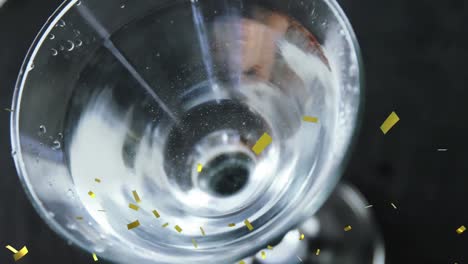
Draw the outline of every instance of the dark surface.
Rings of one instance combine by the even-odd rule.
[[[354,27],[362,49],[366,72],[366,99],[363,125],[345,177],[357,185],[372,204],[385,239],[389,263],[464,263],[468,258],[468,234],[458,236],[454,230],[463,224],[468,225],[467,194],[468,182],[467,141],[464,136],[467,128],[468,69],[465,65],[468,60],[468,3],[464,0],[363,0],[359,1],[343,0],[342,4]],[[1,209],[0,226],[0,247],[10,244],[17,247],[27,245],[30,252],[20,263],[92,263],[91,255],[69,246],[46,226],[36,213],[27,199],[18,179],[10,154],[9,131],[9,113],[2,110],[0,116],[2,130],[0,163],[2,170],[0,200]],[[60,1],[54,0],[9,0],[0,11],[0,108],[9,107],[14,84],[23,58],[36,33]],[[391,111],[396,111],[402,120],[385,137],[378,128]],[[0,253],[0,263],[13,263],[11,255],[5,248]],[[398,205],[398,211],[391,208],[390,201]],[[448,152],[438,152],[437,148],[448,148]]]

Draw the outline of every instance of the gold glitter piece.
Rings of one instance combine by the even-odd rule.
[[[151,211],[153,212],[153,213],[156,218],[160,218],[160,215],[158,211],[156,210]]]
[[[96,263],[98,260],[98,258],[96,254],[94,253],[92,255],[93,257],[93,259]]]
[[[162,225],[163,228],[167,227],[169,224],[170,223],[166,223]]]
[[[248,219],[246,219],[245,218],[244,223],[248,229],[250,231],[254,230],[254,228],[251,223],[250,223]]]
[[[129,203],[129,208],[134,209],[132,210],[138,211],[139,210],[139,206],[135,205],[136,204]]]
[[[299,239],[300,240],[304,240],[305,239],[305,235],[302,233],[301,232]]]
[[[197,171],[198,173],[202,172],[203,166],[203,165],[199,163],[197,166]]]
[[[16,254],[18,251],[10,245],[8,245],[5,247],[13,253]]]
[[[252,148],[252,151],[257,155],[259,155],[267,146],[271,144],[272,140],[271,136],[269,134],[265,133],[264,133]]]
[[[101,210],[103,209],[97,211],[101,212],[106,212],[106,210]]]
[[[304,116],[303,119],[303,121],[308,122],[314,123],[318,123],[318,118],[316,117],[308,116]]]
[[[395,209],[397,209],[396,205],[393,203],[391,203],[392,207]]]
[[[141,201],[141,200],[136,190],[132,191],[134,198],[137,203],[140,203]]]
[[[89,191],[88,194],[91,198],[95,198],[95,194],[91,191]]]
[[[194,248],[198,248],[198,245],[195,239],[192,238],[192,243],[194,247]]]
[[[140,226],[140,222],[137,220],[127,225],[128,230],[130,230],[139,226]]]
[[[101,180],[99,178],[95,178],[95,182],[100,183],[101,183]]]
[[[246,264],[244,260],[242,260],[238,263],[241,264]]]
[[[461,234],[465,232],[466,231],[466,227],[462,225],[462,226],[459,227],[456,231],[456,233],[460,235]]]
[[[266,259],[266,253],[263,251],[261,251],[261,257],[262,259]]]
[[[317,249],[316,252],[317,257],[320,253],[320,249]]]
[[[202,236],[205,236],[206,235],[204,230],[203,227],[200,227],[200,229]]]
[[[348,231],[352,230],[352,227],[349,225],[345,227],[344,230],[344,231],[348,232]]]
[[[388,132],[400,119],[396,113],[394,112],[392,112],[389,116],[384,122],[381,126],[380,128],[384,134],[387,134]]]
[[[228,227],[234,227],[237,225],[235,223],[232,223],[228,224]]]
[[[180,226],[176,225],[175,225],[174,229],[178,232],[181,233],[182,232],[182,228]]]
[[[76,217],[76,220],[81,220],[79,221],[83,220],[83,217]]]
[[[267,249],[272,250],[273,248],[273,246],[269,245],[268,244]]]
[[[28,250],[26,246],[23,247],[23,248],[13,255],[13,257],[15,261],[15,262],[19,260],[25,256],[27,253],[28,255]]]

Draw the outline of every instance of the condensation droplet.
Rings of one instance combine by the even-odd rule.
[[[55,35],[53,34],[49,34],[49,39],[51,40],[55,39]]]
[[[59,150],[61,148],[61,144],[60,141],[56,140],[53,142],[53,144],[52,149],[57,150]]]
[[[79,39],[78,38],[75,42],[76,47],[81,47],[83,43],[83,41]]]
[[[56,49],[52,48],[51,50],[52,54],[52,56],[57,56],[58,55],[58,51]]]
[[[47,130],[45,126],[44,125],[40,125],[39,128],[39,133],[43,135],[47,133]]]
[[[72,51],[74,49],[75,45],[71,40],[67,40],[67,51]]]

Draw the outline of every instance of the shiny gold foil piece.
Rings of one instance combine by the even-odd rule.
[[[139,226],[140,226],[140,222],[137,220],[133,222],[128,224],[127,226],[128,230],[130,230]]]
[[[198,173],[202,172],[203,166],[203,165],[199,163],[197,166],[197,171]]]
[[[300,240],[304,240],[305,239],[305,235],[302,233],[301,232],[299,239]]]
[[[273,248],[273,246],[269,245],[268,244],[267,249],[272,250]]]
[[[392,112],[380,127],[381,131],[385,134],[387,134],[392,127],[396,125],[397,121],[398,123],[400,119],[398,116],[395,112]]]
[[[316,252],[317,257],[320,253],[320,249],[317,249]]]
[[[178,232],[181,233],[182,232],[182,228],[180,226],[176,225],[175,225],[174,229]]]
[[[205,236],[206,235],[204,230],[203,227],[200,227],[200,229],[202,236]]]
[[[92,255],[93,257],[93,259],[96,263],[98,260],[98,258],[96,254],[94,253]]]
[[[348,231],[352,230],[352,227],[349,225],[345,227],[344,230],[344,231],[348,232]]]
[[[163,228],[167,227],[169,224],[170,223],[166,223],[162,225]]]
[[[308,122],[314,123],[318,123],[318,118],[316,117],[308,116],[304,116],[303,119],[303,121]]]
[[[95,198],[95,196],[94,192],[90,191],[89,190],[88,194],[91,198]]]
[[[160,215],[158,211],[156,210],[151,211],[153,212],[153,213],[156,218],[160,218]]]
[[[198,248],[198,245],[195,239],[192,238],[192,243],[194,247],[194,248]]]
[[[13,257],[15,261],[15,262],[19,260],[24,257],[24,256],[28,254],[28,250],[26,246],[23,247],[23,248],[13,255]]]
[[[465,232],[466,231],[466,227],[462,225],[462,226],[459,227],[456,231],[457,234],[461,234]]]
[[[139,210],[139,206],[135,205],[136,204],[129,203],[129,208],[134,209],[132,210],[138,211]]]
[[[15,254],[15,253],[19,252],[17,250],[10,245],[7,245],[6,248],[11,251],[11,252]]]
[[[272,142],[272,138],[271,137],[268,133],[264,133],[252,148],[252,151],[257,155],[258,155],[263,152],[265,148],[269,146]]]
[[[141,201],[141,200],[136,190],[132,191],[134,198],[137,203],[140,203]]]
[[[234,227],[237,225],[234,223],[230,223],[229,222],[228,227]]]
[[[242,260],[238,263],[241,264],[246,264],[245,261]]]
[[[95,182],[100,183],[101,183],[101,180],[99,178],[95,178]]]
[[[251,223],[250,223],[248,219],[246,219],[245,218],[244,223],[248,229],[250,231],[254,230],[254,228]]]
[[[266,259],[266,253],[263,251],[261,251],[261,257],[262,259]]]

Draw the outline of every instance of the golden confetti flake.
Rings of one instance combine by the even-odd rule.
[[[391,206],[395,209],[397,209],[396,205],[393,203],[391,203]]]
[[[320,253],[320,249],[317,249],[316,252],[317,257]]]
[[[156,218],[160,218],[160,215],[158,211],[156,210],[151,211],[153,212],[153,213]]]
[[[88,194],[91,198],[95,198],[95,196],[94,192],[90,191],[89,190]]]
[[[23,247],[23,248],[13,255],[13,257],[15,261],[15,262],[19,260],[24,257],[24,256],[28,254],[28,250],[26,246]]]
[[[132,210],[138,211],[139,210],[139,206],[135,205],[136,204],[129,203],[129,208],[134,209]]]
[[[197,171],[198,173],[202,172],[203,166],[203,165],[199,163],[197,166]]]
[[[137,220],[127,225],[128,230],[130,230],[139,226],[140,226],[140,222]]]
[[[459,227],[456,231],[456,233],[460,235],[461,234],[465,232],[466,231],[466,227],[462,225],[462,226]]]
[[[175,225],[174,229],[178,232],[181,233],[182,232],[182,228],[178,225]]]
[[[93,259],[96,263],[98,260],[98,258],[96,254],[94,253],[92,255],[93,257]]]
[[[202,236],[205,236],[206,235],[204,230],[203,227],[200,227],[200,229]]]
[[[228,227],[234,227],[237,225],[234,223],[230,223],[229,222]]]
[[[353,230],[351,229],[353,228],[349,225],[345,227],[344,230],[346,232]]]
[[[266,255],[265,251],[261,251],[261,257],[262,259],[266,259]]]
[[[318,123],[318,118],[316,117],[308,116],[304,116],[303,119],[303,121],[308,122],[314,123]]]
[[[242,260],[238,263],[241,264],[246,264],[244,260]]]
[[[272,142],[272,139],[270,135],[266,133],[264,133],[252,148],[252,151],[257,155],[264,151],[265,148],[269,146]]]
[[[273,248],[273,246],[269,245],[268,244],[267,249],[272,250]]]
[[[140,204],[141,200],[136,190],[134,190],[132,192],[135,200],[138,204],[139,202]]]
[[[400,119],[398,116],[395,112],[392,112],[389,116],[384,122],[381,126],[380,128],[384,134],[387,134],[392,127],[396,125],[397,121],[398,123]]]
[[[80,220],[79,221],[83,220],[83,217],[76,217],[76,220]]]
[[[248,219],[245,219],[244,222],[245,225],[248,229],[250,231],[254,230],[254,228],[251,223],[250,223]]]
[[[161,226],[164,228],[166,228],[169,224],[170,223],[166,223]]]
[[[100,183],[101,183],[101,180],[99,178],[95,178],[95,182]]]
[[[10,245],[7,245],[6,248],[11,251],[11,252],[15,254],[15,253],[19,252],[17,250]]]
[[[194,247],[194,248],[198,248],[198,245],[195,239],[192,238],[192,243]]]
[[[300,240],[304,240],[305,239],[305,235],[302,233],[301,232],[299,239]]]

